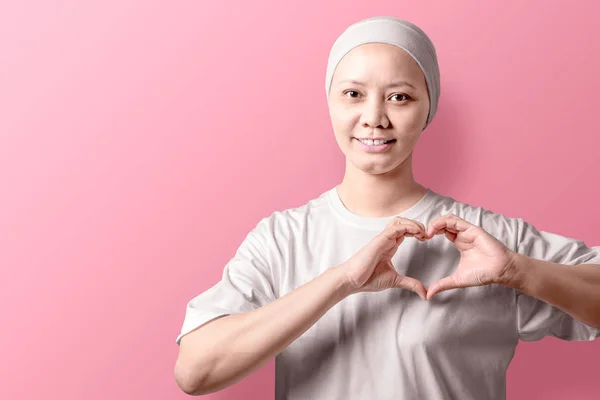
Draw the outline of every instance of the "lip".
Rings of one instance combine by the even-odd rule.
[[[387,150],[393,145],[397,142],[396,141],[389,143],[381,145],[373,146],[366,145],[361,142],[356,138],[355,138],[360,147],[365,151],[371,153],[379,153],[383,152]],[[375,140],[392,140],[390,139],[372,139]]]
[[[360,140],[384,140],[384,141],[388,140],[392,140],[394,138],[387,138],[377,137],[373,138],[369,137],[355,137],[355,139]]]

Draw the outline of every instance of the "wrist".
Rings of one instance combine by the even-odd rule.
[[[337,266],[329,268],[327,272],[329,272],[334,282],[335,291],[339,294],[342,299],[358,292],[358,290],[354,284],[350,280],[345,272],[342,263],[342,265]]]
[[[520,253],[511,251],[510,254],[509,262],[505,271],[502,275],[497,283],[500,283],[504,285],[518,290],[522,290],[524,279],[524,267],[527,261],[528,257]]]

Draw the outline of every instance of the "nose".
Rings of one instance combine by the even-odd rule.
[[[362,113],[360,122],[363,127],[380,128],[387,128],[389,124],[389,120],[386,115],[384,104],[376,99],[371,99],[371,101],[364,103],[364,108]]]

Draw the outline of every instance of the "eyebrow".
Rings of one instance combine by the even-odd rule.
[[[399,80],[401,81],[395,81],[387,85],[386,84],[386,88],[395,87],[408,86],[414,88],[412,89],[416,89],[415,86],[408,82],[403,80]],[[337,82],[340,83],[350,83],[358,85],[365,86],[365,84],[359,81],[350,79],[346,79],[348,80],[344,80]]]

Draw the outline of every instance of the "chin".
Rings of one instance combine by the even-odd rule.
[[[393,162],[373,162],[357,161],[352,163],[354,167],[360,170],[365,173],[372,175],[381,175],[389,173],[394,171],[398,169],[401,163]]]
[[[395,172],[401,169],[407,163],[411,153],[406,154],[403,152],[389,152],[391,153],[378,155],[360,154],[350,154],[349,160],[353,166],[359,170],[372,175],[381,175]]]

